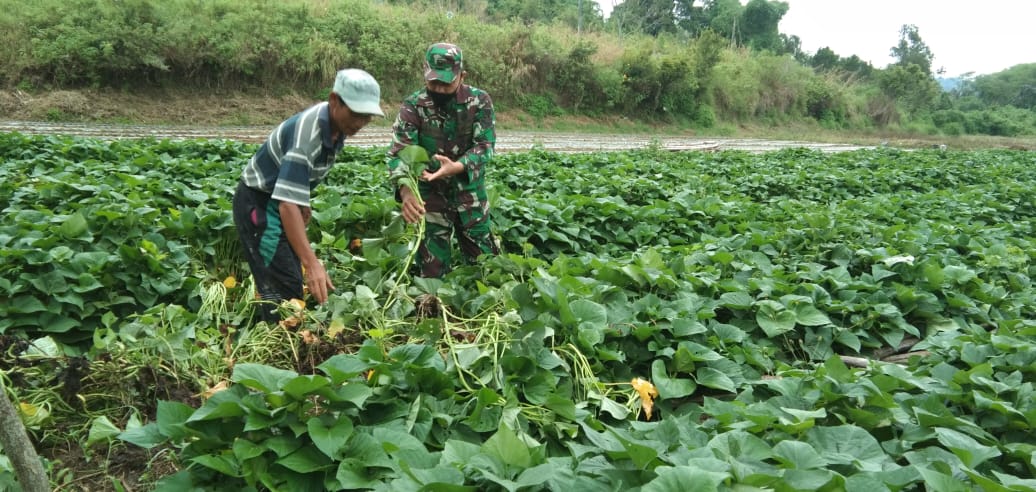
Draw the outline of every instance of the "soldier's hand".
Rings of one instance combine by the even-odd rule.
[[[401,210],[404,220],[408,223],[417,223],[423,217],[425,210],[423,205],[418,198],[407,186],[400,187],[400,195],[402,203]]]
[[[440,154],[436,154],[432,157],[440,162],[440,168],[434,172],[430,172],[426,170],[422,173],[421,180],[430,182],[438,179],[445,178],[459,174],[464,171],[464,165]]]

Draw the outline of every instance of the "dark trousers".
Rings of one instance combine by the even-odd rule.
[[[262,320],[272,323],[278,322],[280,318],[277,312],[277,306],[284,300],[303,298],[303,280],[300,261],[291,247],[283,230],[279,213],[279,202],[272,199],[269,194],[248,187],[240,181],[233,198],[233,217],[243,251],[252,273],[259,296],[263,302],[259,309]]]

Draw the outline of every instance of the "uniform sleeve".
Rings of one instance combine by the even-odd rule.
[[[389,149],[386,160],[389,174],[389,181],[393,188],[398,188],[397,183],[400,178],[406,176],[409,171],[407,164],[398,157],[398,153],[407,146],[417,142],[419,125],[416,107],[412,102],[404,101],[393,125],[393,133],[392,144]]]
[[[464,165],[469,182],[474,182],[482,177],[484,166],[492,159],[495,149],[495,115],[492,101],[488,93],[482,91],[468,109],[475,112],[472,135],[474,145],[457,161]]]

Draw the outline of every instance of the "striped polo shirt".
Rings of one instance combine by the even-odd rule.
[[[246,186],[270,194],[272,199],[309,207],[311,192],[324,178],[334,164],[336,156],[342,149],[345,139],[344,135],[336,142],[332,141],[332,132],[329,117],[329,106],[327,102],[321,102],[292,116],[276,127],[242,171],[242,179]]]

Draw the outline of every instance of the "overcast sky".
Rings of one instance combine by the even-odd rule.
[[[894,61],[889,55],[890,48],[898,44],[900,28],[905,24],[915,24],[923,41],[934,54],[933,70],[945,69],[944,77],[953,77],[972,71],[977,75],[997,72],[1018,64],[1036,62],[1036,0],[783,0],[790,6],[779,26],[780,33],[799,36],[803,51],[811,54],[826,46],[842,57],[855,55],[881,69]],[[607,16],[613,6],[621,2],[614,0],[596,0]]]

